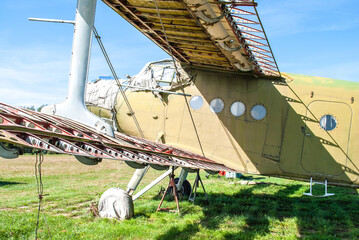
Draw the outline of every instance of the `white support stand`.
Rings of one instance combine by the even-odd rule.
[[[149,190],[156,185],[166,177],[172,173],[172,168],[168,170],[159,177],[144,188],[135,195],[132,198],[134,202],[138,197],[140,197],[141,196]]]
[[[194,202],[196,197],[197,191],[198,186],[199,188],[199,182],[201,185],[205,195],[205,199],[206,201],[208,200],[208,196],[206,191],[205,190],[204,185],[200,177],[199,170],[198,168],[197,170],[196,177],[195,181],[193,185],[192,191],[190,195],[188,200]]]
[[[310,192],[308,193],[303,193],[303,195],[311,196],[316,197],[324,197],[336,195],[333,193],[328,193],[327,190],[327,180],[326,180],[323,182],[314,182],[312,176],[310,179]],[[323,195],[313,195],[312,192],[312,188],[313,184],[317,184],[324,185],[325,187],[325,194]]]

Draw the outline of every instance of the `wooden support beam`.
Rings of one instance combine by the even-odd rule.
[[[217,53],[211,53],[198,51],[188,50],[182,50],[181,48],[181,51],[185,53],[189,58],[191,60],[193,57],[198,58],[205,60],[218,61],[218,62],[227,61],[227,59],[223,56],[222,56]]]
[[[190,51],[197,52],[205,53],[210,54],[221,54],[222,56],[222,53],[216,49],[212,50],[204,49],[199,48],[201,47],[189,46],[188,45],[184,46],[185,45],[179,46],[177,45],[178,48],[186,52]]]
[[[164,28],[166,29],[171,28],[180,30],[184,29],[186,30],[203,31],[203,29],[201,27],[197,26],[194,24],[185,24],[167,23],[163,23]],[[147,23],[151,26],[161,27],[161,24],[156,22],[149,22],[151,23]]]
[[[179,40],[183,40],[187,41],[196,42],[209,43],[213,44],[211,40],[207,37],[205,38],[194,37],[196,38],[192,37],[182,36],[176,35],[172,35],[167,33],[168,40],[171,41],[172,39]]]
[[[193,57],[195,56],[189,58],[189,59],[192,65],[193,64],[200,63],[200,64],[209,66],[212,65],[220,66],[224,67],[233,68],[227,60],[223,61],[217,61],[214,59],[205,59],[198,57]]]
[[[165,28],[165,31],[168,36],[171,35],[186,36],[184,37],[208,38],[208,37],[203,31],[199,31],[184,29],[169,28]],[[153,26],[152,29],[158,32],[162,32],[162,27]]]
[[[191,16],[187,15],[177,15],[165,14],[161,14],[161,19],[177,20],[186,21],[193,21],[193,18]],[[139,16],[147,18],[155,19],[159,19],[158,14],[156,13],[146,13],[140,12],[135,14],[138,16]]]
[[[165,8],[161,7],[160,9],[159,7],[159,11],[161,15],[164,14],[182,15],[188,15],[188,13],[187,9],[183,8],[175,8],[177,9],[171,8]],[[129,6],[129,8],[130,8],[137,11],[145,13],[153,13],[157,14],[157,10],[156,10],[155,6],[151,7],[135,6]]]

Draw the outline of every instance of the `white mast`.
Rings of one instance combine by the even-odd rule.
[[[93,29],[95,17],[96,3],[97,0],[78,0],[75,20],[74,25],[74,33],[73,42],[71,67],[69,79],[69,87],[67,99],[62,103],[55,105],[51,112],[56,115],[66,117],[85,124],[111,136],[115,136],[112,127],[103,120],[90,112],[86,108],[84,96],[88,74]],[[48,112],[51,109],[47,108],[44,112]]]

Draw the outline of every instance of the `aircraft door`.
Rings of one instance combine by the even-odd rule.
[[[303,169],[311,173],[323,175],[334,176],[342,174],[347,164],[347,156],[342,152],[344,151],[347,155],[350,136],[352,117],[352,112],[351,108],[348,104],[340,102],[324,101],[317,100],[310,103],[308,107],[311,112],[315,115],[319,122],[315,121],[308,111],[305,121],[305,125],[302,129],[303,134],[302,165]],[[337,144],[331,139],[328,133],[333,137]]]

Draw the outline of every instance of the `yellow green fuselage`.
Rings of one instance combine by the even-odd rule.
[[[193,123],[183,96],[162,94],[162,100],[150,92],[141,92],[125,91],[145,136],[148,140],[154,140],[202,154],[201,148],[193,124],[195,125],[205,156],[235,169],[240,172],[307,180],[311,177],[318,180],[328,179],[329,183],[340,185],[359,187],[359,148],[357,141],[359,134],[359,130],[356,124],[358,117],[359,87],[358,83],[294,74],[284,75],[289,86],[293,89],[297,97],[286,84],[280,84],[264,79],[243,76],[238,74],[190,67],[185,68],[194,77],[192,84],[185,87],[186,94],[203,97],[203,105],[197,110],[190,108],[194,119]],[[130,113],[119,93],[115,107],[117,112],[116,118],[119,129],[127,134],[140,136]],[[324,130],[318,121],[325,115],[329,115],[335,118],[335,129],[328,131]],[[251,114],[252,107],[256,105],[263,105],[266,111],[265,118],[256,121]],[[242,116],[237,117],[232,114],[230,108],[234,102],[242,102],[246,108]],[[222,99],[224,106],[223,110],[215,114],[210,108],[209,103],[216,98]],[[189,103],[192,97],[186,97]]]

